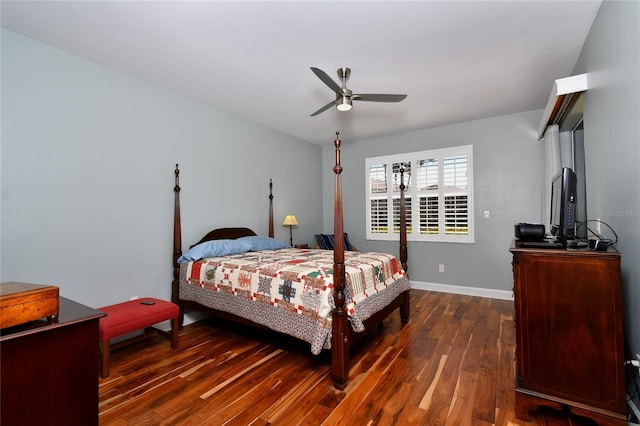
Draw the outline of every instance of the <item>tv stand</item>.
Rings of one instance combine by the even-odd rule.
[[[626,413],[624,367],[623,321],[620,282],[620,253],[615,251],[599,252],[584,250],[550,249],[529,249],[520,247],[514,242],[510,250],[513,256],[516,336],[516,381],[515,392],[516,416],[529,421],[529,416],[543,406],[558,410],[568,409],[574,414],[592,418],[601,426],[626,425]]]

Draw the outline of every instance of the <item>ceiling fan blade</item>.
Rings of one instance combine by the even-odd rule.
[[[311,70],[330,88],[335,92],[338,93],[342,94],[342,88],[332,79],[323,71],[318,68],[312,67],[311,66]]]
[[[353,94],[351,98],[354,100],[366,101],[379,102],[399,102],[405,99],[408,96],[404,94]]]
[[[315,112],[311,114],[311,116],[315,116],[323,112],[331,107],[335,105],[335,101],[332,101],[330,102]]]

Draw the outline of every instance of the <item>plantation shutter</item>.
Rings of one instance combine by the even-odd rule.
[[[409,240],[418,241],[473,242],[473,199],[472,166],[472,146],[465,146],[366,159],[367,179],[367,239],[398,239],[400,216],[400,169],[404,169],[405,199],[407,207],[407,235]]]

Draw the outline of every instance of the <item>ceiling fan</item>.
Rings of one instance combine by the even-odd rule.
[[[337,72],[342,83],[342,87],[328,76],[326,73],[318,68],[311,67],[311,70],[331,89],[335,92],[336,99],[330,102],[310,115],[315,116],[335,105],[339,111],[349,111],[352,107],[352,100],[379,102],[399,102],[405,99],[408,95],[404,94],[353,94],[351,90],[346,87],[346,83],[351,73],[351,69],[346,67],[339,68]]]

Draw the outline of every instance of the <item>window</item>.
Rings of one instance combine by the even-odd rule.
[[[473,223],[473,196],[472,145],[366,159],[367,203],[367,239],[394,240],[399,238],[400,224],[400,199],[401,169],[405,188],[405,196],[407,211],[407,238],[411,241],[459,242],[470,243],[474,242]]]

